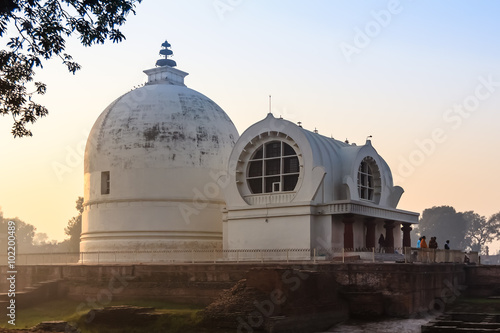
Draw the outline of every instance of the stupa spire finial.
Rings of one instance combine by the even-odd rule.
[[[176,62],[172,59],[168,59],[168,57],[173,55],[173,51],[171,50],[170,49],[171,45],[168,41],[164,40],[166,41],[162,44],[162,48],[159,53],[164,56],[164,59],[160,59],[156,61],[156,66],[164,67],[162,66],[174,67],[176,66]]]

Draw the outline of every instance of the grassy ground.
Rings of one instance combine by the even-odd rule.
[[[459,297],[454,303],[446,308],[446,311],[462,312],[471,313],[483,313],[500,314],[500,299],[476,298]]]
[[[129,305],[145,307],[153,307],[161,316],[156,322],[146,327],[108,327],[104,330],[91,322],[86,323],[86,315],[93,305],[82,305],[81,302],[69,300],[55,300],[46,302],[42,304],[24,309],[18,309],[16,315],[16,329],[29,328],[34,326],[43,321],[64,321],[76,323],[79,329],[84,333],[102,332],[105,331],[110,333],[119,332],[127,333],[154,332],[164,332],[168,327],[168,332],[198,332],[201,330],[196,328],[201,319],[199,312],[203,308],[149,300],[117,301],[111,302],[105,306],[124,305]],[[13,329],[14,327],[7,323],[7,316],[0,318],[0,327]]]

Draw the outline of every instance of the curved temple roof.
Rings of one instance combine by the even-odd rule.
[[[380,196],[377,203],[381,207],[395,208],[403,191],[401,187],[394,186],[391,171],[384,159],[379,155],[368,139],[365,145],[359,146],[333,139],[305,129],[287,120],[274,117],[270,112],[266,118],[252,126],[242,133],[230,157],[230,165],[238,165],[236,161],[244,159],[245,151],[249,149],[249,143],[254,141],[265,133],[267,135],[285,138],[294,142],[302,157],[302,182],[299,181],[293,201],[317,201],[316,194],[320,186],[324,185],[324,196],[321,200],[326,203],[342,200],[359,200],[357,180],[359,166],[363,159],[368,158],[377,166],[380,173],[381,183]],[[238,191],[235,184],[232,189],[228,189],[226,201],[245,206],[244,200],[233,199]],[[245,174],[244,166],[240,164],[233,174]],[[245,186],[241,182],[239,186]]]

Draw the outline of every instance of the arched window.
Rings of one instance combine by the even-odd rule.
[[[358,191],[360,199],[368,200],[373,201],[374,197],[374,177],[372,169],[369,163],[364,159],[361,163],[358,170]]]
[[[300,171],[299,160],[295,151],[290,145],[282,141],[271,141],[262,145],[255,151],[248,164],[247,177],[248,186],[252,194],[293,191],[298,181]]]

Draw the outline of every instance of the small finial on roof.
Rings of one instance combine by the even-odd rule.
[[[346,137],[345,143],[348,144],[349,144],[349,141]]]
[[[301,127],[302,122],[299,121],[297,124],[298,124],[298,126],[302,128],[302,125]]]
[[[168,59],[168,57],[173,55],[173,51],[169,49],[171,46],[170,42],[169,44],[165,39],[165,41],[162,45],[163,49],[161,49],[159,53],[165,57],[164,59],[160,59],[156,61],[156,66],[163,67],[163,66],[174,67],[176,66],[176,62],[172,59]]]

